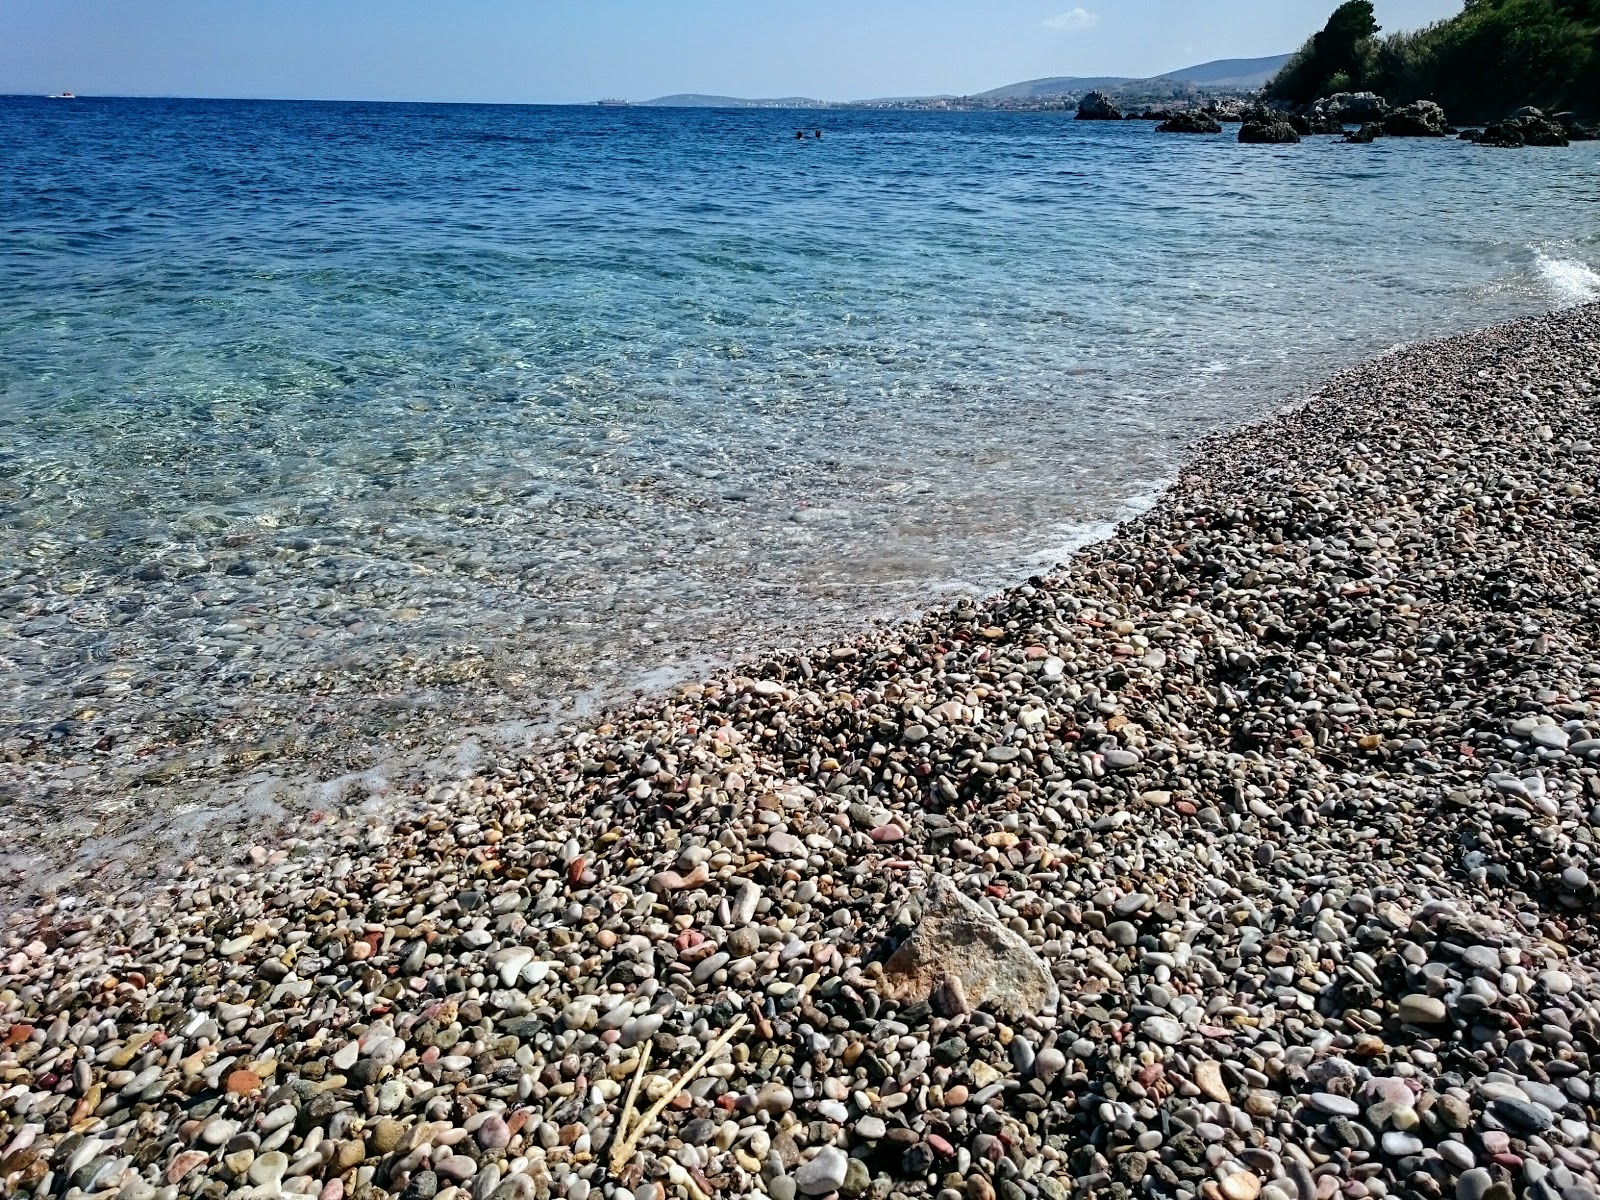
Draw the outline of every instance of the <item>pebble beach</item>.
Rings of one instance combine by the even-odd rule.
[[[1590,1058],[1600,1047],[1600,965],[1594,940],[1600,820],[1600,503],[1600,304],[1390,352],[1334,378],[1278,417],[1208,442],[1156,507],[1046,577],[842,643],[771,656],[551,739],[532,754],[435,787],[408,810],[268,831],[237,857],[198,842],[165,882],[137,885],[106,872],[59,895],[13,896],[0,947],[0,1194],[32,1197],[481,1200],[913,1199],[1382,1200],[1593,1200],[1600,1191],[1600,1104]]]

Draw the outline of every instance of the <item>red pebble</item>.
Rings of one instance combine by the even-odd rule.
[[[941,1158],[954,1158],[956,1153],[955,1148],[945,1139],[937,1134],[929,1134],[926,1140],[929,1147]]]

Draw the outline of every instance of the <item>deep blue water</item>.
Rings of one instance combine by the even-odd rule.
[[[0,747],[13,749],[12,791],[54,801],[172,760],[214,779],[234,769],[215,748],[269,743],[297,771],[348,765],[407,725],[569,712],[573,699],[661,680],[690,658],[853,629],[866,619],[1019,577],[1148,495],[1200,435],[1260,415],[1322,375],[1390,345],[1589,298],[1600,290],[1600,146],[1504,153],[1449,141],[1258,148],[1052,114],[899,114],[11,98],[0,100]]]

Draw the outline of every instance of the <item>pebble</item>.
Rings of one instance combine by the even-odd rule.
[[[800,1193],[809,1196],[820,1196],[838,1190],[845,1181],[849,1160],[843,1151],[834,1146],[824,1146],[814,1157],[799,1166],[793,1174],[794,1181]]]
[[[1411,994],[1401,998],[1398,1007],[1400,1019],[1407,1022],[1426,1025],[1439,1023],[1446,1020],[1447,1010],[1443,1002],[1437,998],[1421,994]]]

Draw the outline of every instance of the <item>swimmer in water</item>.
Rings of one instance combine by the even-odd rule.
[[[795,134],[797,140],[804,140],[805,136],[804,131],[796,131],[796,136]]]
[[[817,140],[821,140],[823,136],[822,130],[816,130],[814,135]]]

